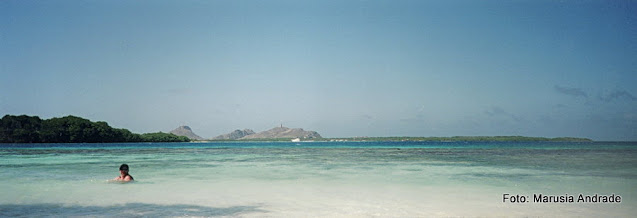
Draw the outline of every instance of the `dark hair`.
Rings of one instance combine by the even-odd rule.
[[[128,171],[129,170],[129,166],[126,164],[122,164],[119,169],[120,170]]]

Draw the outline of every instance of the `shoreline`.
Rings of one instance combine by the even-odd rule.
[[[452,137],[356,137],[334,138],[322,138],[300,139],[300,141],[292,141],[295,142],[598,142],[587,138],[563,137],[550,138],[540,137],[512,136],[454,136]],[[261,139],[257,139],[243,140],[239,139],[235,140],[210,140],[190,141],[193,142],[286,142],[296,140],[293,138],[277,138],[273,139],[263,138]]]

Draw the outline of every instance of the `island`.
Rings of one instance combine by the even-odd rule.
[[[231,140],[254,141],[275,141],[308,140],[322,140],[323,138],[320,134],[315,131],[307,131],[301,128],[292,128],[284,127],[282,124],[281,126],[257,133],[249,129],[240,130],[236,130],[230,133],[218,136],[211,139],[214,141],[227,141]]]
[[[338,138],[314,138],[310,139],[292,138],[265,138],[243,139],[225,139],[221,140],[217,139],[211,140],[203,140],[206,141],[250,141],[279,142],[289,141],[298,142],[595,142],[592,140],[587,138],[567,137],[558,137],[554,138],[538,137],[516,136],[464,136],[442,137],[411,137],[407,136],[405,137],[360,137]]]
[[[281,126],[257,133],[249,129],[238,130],[206,140],[194,133],[189,126],[181,126],[169,133],[160,132],[139,134],[133,133],[126,129],[120,129],[111,127],[104,121],[93,122],[87,119],[75,116],[67,116],[59,118],[41,119],[37,116],[16,115],[5,115],[0,121],[0,143],[104,143],[127,142],[187,142],[196,141],[200,142],[213,141],[291,141],[295,142],[320,141],[330,141],[334,142],[349,141],[412,141],[435,142],[592,142],[593,140],[586,138],[564,137],[553,138],[518,136],[464,136],[442,137],[360,137],[338,138],[325,138],[315,131],[307,131],[300,128],[290,128]]]
[[[37,116],[32,116],[22,115],[18,116],[10,115],[5,115],[0,121],[0,143],[104,143],[127,142],[187,142],[191,140],[187,137],[174,135],[174,134],[160,132],[139,134],[133,133],[126,129],[111,128],[107,123],[102,121],[94,122],[80,117],[72,116],[67,116],[59,118],[42,119]]]

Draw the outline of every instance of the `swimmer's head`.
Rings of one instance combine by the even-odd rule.
[[[124,171],[128,172],[129,170],[129,166],[126,164],[122,164],[119,169],[120,171]]]

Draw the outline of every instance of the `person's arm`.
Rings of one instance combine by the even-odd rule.
[[[106,181],[110,183],[111,182],[115,182],[119,181],[119,178],[121,177],[116,177],[114,178]]]

